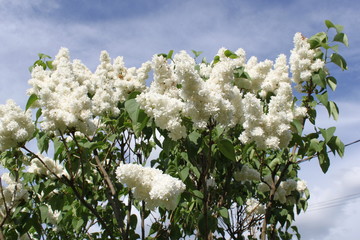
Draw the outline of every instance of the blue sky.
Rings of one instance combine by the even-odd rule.
[[[27,82],[30,77],[28,68],[37,58],[37,53],[45,53],[54,57],[60,47],[68,47],[73,58],[81,59],[91,70],[95,70],[101,50],[107,50],[112,57],[123,56],[127,67],[140,66],[142,62],[149,60],[153,54],[170,51],[191,50],[205,51],[203,55],[210,60],[221,46],[233,50],[243,48],[249,57],[254,55],[262,60],[266,58],[273,59],[280,53],[288,54],[292,47],[292,37],[297,32],[302,32],[306,37],[324,30],[324,20],[328,19],[337,24],[344,25],[350,41],[350,48],[341,48],[341,53],[348,60],[349,70],[343,73],[337,70],[332,72],[339,81],[338,91],[330,95],[337,101],[340,108],[340,118],[338,122],[329,121],[324,111],[320,118],[318,126],[336,126],[338,135],[347,143],[360,138],[360,111],[359,106],[360,74],[360,18],[358,17],[359,1],[349,0],[342,1],[334,0],[319,1],[303,0],[274,1],[256,0],[251,1],[221,0],[174,1],[156,0],[125,1],[107,0],[90,1],[80,0],[34,0],[30,1],[14,0],[0,0],[0,104],[10,97],[23,107],[27,99],[25,92],[28,87]],[[312,195],[310,205],[340,197],[360,192],[360,162],[358,158],[360,151],[359,144],[348,148],[344,159],[333,158],[329,174],[323,175],[316,160],[303,164],[301,176],[308,182]],[[360,218],[360,199],[356,198],[340,206],[310,211],[302,215],[297,222],[304,239],[356,239],[358,235],[357,229]]]

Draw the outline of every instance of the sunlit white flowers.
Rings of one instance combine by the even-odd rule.
[[[122,162],[116,171],[117,178],[119,182],[134,190],[134,198],[141,200],[145,200],[147,208],[152,209],[159,206],[164,207],[168,209],[173,209],[176,207],[179,195],[185,190],[185,185],[179,180],[168,175],[157,169],[146,167],[136,164],[122,164]]]
[[[293,75],[292,76],[293,81],[298,84],[297,90],[299,89],[302,82],[309,81],[312,73],[317,71],[325,67],[325,62],[319,59],[315,59],[316,51],[310,48],[310,45],[305,37],[300,33],[296,33],[294,37],[294,48],[291,52],[290,61],[291,71]]]
[[[0,151],[3,151],[12,147],[16,147],[24,143],[31,138],[35,130],[35,126],[32,122],[31,115],[30,111],[25,112],[18,106],[17,106],[13,100],[8,100],[5,105],[0,105]]]

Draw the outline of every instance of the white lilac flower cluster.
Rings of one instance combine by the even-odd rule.
[[[246,210],[247,214],[265,214],[265,209],[266,209],[264,205],[260,203],[257,199],[253,198],[248,198],[246,202]]]
[[[8,209],[14,210],[14,209],[22,200],[26,200],[28,197],[28,191],[24,188],[22,184],[14,179],[9,173],[4,173],[1,177],[1,185],[2,183],[0,194],[0,220],[4,219],[8,213],[7,212]],[[4,181],[6,184],[6,186],[3,185]]]
[[[293,101],[293,96],[286,56],[282,54],[276,59],[275,64],[270,59],[259,63],[256,57],[252,57],[246,62],[245,52],[241,48],[235,52],[237,57],[230,56],[225,48],[221,48],[217,54],[219,61],[208,65],[204,63],[200,64],[200,71],[196,70],[196,61],[184,51],[176,54],[170,63],[162,56],[154,55],[152,63],[152,69],[154,73],[154,81],[137,99],[141,107],[149,116],[153,117],[158,126],[169,131],[169,135],[174,141],[186,136],[186,129],[182,121],[185,117],[191,120],[195,129],[205,129],[211,119],[225,128],[230,128],[238,124],[242,125],[244,130],[238,139],[245,144],[255,141],[259,149],[273,148],[272,149],[286,147],[291,139],[291,122],[295,119],[300,119],[306,116],[306,108],[294,106]],[[234,74],[242,68],[249,74],[250,80]]]
[[[292,76],[293,81],[297,84],[296,89],[301,91],[301,86],[302,82],[306,82],[310,80],[312,73],[324,68],[325,62],[320,59],[315,59],[316,54],[316,50],[310,48],[310,45],[305,37],[300,33],[296,33],[294,37],[294,48],[291,52],[290,61]]]
[[[69,174],[59,162],[52,159],[48,157],[41,156],[40,154],[36,155],[40,158],[41,158],[41,162],[38,158],[35,158],[31,160],[31,164],[27,170],[30,174],[31,173],[38,175],[42,175],[47,176],[50,178],[54,179],[57,177],[61,178],[63,174],[64,176],[69,177]]]
[[[35,127],[31,119],[31,111],[24,112],[19,106],[17,106],[13,100],[8,100],[5,105],[0,105],[0,151],[3,151],[12,147],[16,147],[20,144],[24,143],[31,138],[35,130]]]
[[[120,113],[117,107],[119,101],[124,101],[131,92],[136,91],[142,91],[145,87],[145,81],[150,70],[150,63],[145,63],[138,69],[133,68],[127,69],[121,57],[116,58],[112,64],[109,56],[107,52],[103,51],[100,57],[100,63],[94,74],[78,60],[71,62],[68,49],[61,47],[53,62],[53,71],[45,70],[40,66],[36,66],[32,71],[32,77],[28,83],[33,87],[27,91],[29,95],[34,94],[39,98],[33,106],[42,108],[42,113],[43,119],[40,126],[46,131],[54,133],[64,132],[69,129],[76,130],[88,135],[93,133],[96,129],[96,117],[105,114],[116,115]]]
[[[179,180],[168,175],[157,169],[146,167],[136,164],[123,164],[122,162],[116,171],[117,178],[120,183],[124,184],[128,187],[133,189],[134,193],[134,197],[139,200],[145,200],[147,209],[153,209],[159,206],[169,209],[175,209],[178,199],[180,195],[185,189],[185,184]]]
[[[256,170],[252,168],[251,168],[247,165],[243,165],[240,171],[236,171],[234,174],[234,179],[237,181],[260,181],[260,173]]]
[[[294,199],[291,195],[293,191],[297,191],[301,194],[303,194],[306,189],[307,189],[306,182],[302,180],[287,179],[286,181],[282,181],[275,192],[274,199],[284,204],[287,203],[293,204],[295,200]],[[261,192],[266,192],[270,191],[269,185],[271,186],[275,184],[278,180],[279,182],[279,178],[277,175],[275,178],[275,182],[271,176],[272,175],[268,175],[264,177],[264,182],[260,183],[258,186],[258,190]]]

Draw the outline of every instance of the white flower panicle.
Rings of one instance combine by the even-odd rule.
[[[182,125],[181,114],[184,110],[184,104],[179,96],[180,94],[179,88],[177,87],[179,83],[172,70],[173,66],[169,65],[164,57],[155,55],[152,62],[152,68],[154,72],[154,81],[152,82],[150,87],[136,98],[137,102],[140,104],[142,109],[151,117],[153,117],[157,126],[163,129],[167,129],[170,133],[170,137],[175,140],[182,138],[186,136],[186,128]]]
[[[59,162],[47,157],[42,156],[39,154],[37,155],[41,158],[41,162],[38,158],[35,158],[31,160],[31,164],[28,169],[27,171],[34,174],[39,175],[44,175],[49,177],[50,178],[55,179],[57,175],[60,178],[64,175],[69,178],[69,174]]]
[[[91,100],[88,96],[88,87],[84,80],[91,77],[85,66],[79,67],[80,62],[71,63],[68,49],[62,47],[53,62],[54,71],[46,71],[40,66],[35,67],[32,72],[32,78],[28,83],[34,87],[29,90],[29,94],[36,94],[39,99],[39,105],[41,106],[43,119],[41,126],[45,131],[54,132],[58,130],[64,132],[70,129],[76,129],[86,134],[90,134],[94,132],[95,126],[92,120],[92,105]],[[85,70],[79,73],[79,69]]]
[[[69,130],[79,131],[87,135],[93,134],[97,127],[95,123],[96,116],[100,116],[108,114],[114,116],[119,115],[118,102],[125,101],[130,93],[136,91],[142,92],[145,88],[145,82],[151,69],[150,63],[146,62],[139,69],[133,68],[128,69],[124,66],[123,57],[117,57],[112,64],[108,53],[105,51],[101,52],[100,59],[100,63],[94,74],[84,65],[78,60],[70,61],[69,50],[65,48],[61,48],[53,61],[53,71],[45,70],[40,66],[36,66],[32,71],[32,78],[28,83],[33,87],[27,91],[29,95],[35,94],[38,98],[32,107],[41,107],[43,119],[41,123],[42,129],[52,133],[65,132]]]
[[[266,209],[264,205],[260,203],[257,199],[253,198],[249,198],[251,199],[247,199],[246,204],[246,210],[247,214],[265,214],[265,209]]]
[[[8,100],[5,105],[0,105],[0,151],[3,151],[12,147],[16,147],[24,143],[32,137],[35,130],[35,127],[32,121],[31,116],[31,112],[29,111],[24,112],[19,106],[17,106],[13,100]]]
[[[310,81],[312,73],[324,68],[325,64],[324,60],[318,59],[315,60],[316,50],[310,48],[310,45],[307,40],[302,34],[298,32],[294,37],[294,48],[291,52],[290,61],[291,70],[292,74],[292,80],[298,85],[296,89],[301,89],[301,83],[303,82]]]
[[[168,175],[157,169],[146,167],[136,164],[124,164],[122,162],[116,171],[117,178],[119,182],[134,190],[134,198],[141,200],[145,200],[147,208],[152,209],[159,206],[164,207],[168,209],[173,209],[176,207],[178,198],[185,189],[185,185],[179,180]]]
[[[102,51],[100,57],[100,63],[95,72],[92,79],[95,89],[95,93],[92,99],[93,103],[93,111],[94,115],[102,115],[108,113],[115,116],[119,114],[119,110],[116,103],[125,101],[130,93],[136,91],[142,92],[145,88],[145,81],[148,76],[148,72],[151,70],[151,66],[149,62],[144,63],[139,69],[133,68],[127,69],[123,60],[123,57],[117,57],[112,64],[111,59],[109,55],[106,51]]]
[[[27,200],[29,195],[27,190],[24,187],[21,182],[17,181],[8,173],[4,173],[1,177],[2,186],[1,187],[2,191],[0,195],[0,218],[1,220],[6,217],[7,213],[8,208],[9,209],[13,210],[22,200]],[[8,185],[6,186],[3,185],[4,181]]]
[[[286,181],[282,181],[279,185],[276,191],[274,196],[274,200],[276,200],[284,204],[287,203],[292,203],[293,201],[293,196],[291,195],[293,191],[297,191],[301,194],[303,194],[307,188],[306,183],[305,181],[301,180],[287,179]],[[258,190],[261,192],[266,192],[270,191],[269,185],[273,186],[279,181],[279,177],[277,175],[275,178],[275,182],[272,178],[271,175],[267,175],[263,178],[265,182],[260,183],[258,186]]]
[[[217,54],[219,61],[211,64],[202,63],[198,66],[193,58],[183,51],[175,55],[172,62],[168,63],[164,56],[154,56],[152,67],[154,74],[154,81],[146,91],[138,96],[137,100],[141,107],[149,116],[153,118],[158,126],[169,131],[169,135],[174,141],[186,136],[186,130],[181,119],[186,118],[191,120],[195,129],[203,129],[207,127],[210,119],[225,128],[230,128],[242,123],[244,130],[239,138],[243,144],[255,142],[260,149],[270,148],[274,149],[286,147],[290,141],[292,136],[291,122],[295,119],[301,120],[306,114],[306,109],[294,106],[291,85],[286,56],[282,54],[276,59],[275,63],[269,60],[259,63],[256,57],[252,57],[246,62],[245,53],[243,49],[236,50],[237,57],[230,55],[228,50],[221,48]],[[235,72],[242,68],[249,75],[250,79],[237,77]]]
[[[256,170],[252,168],[251,168],[247,165],[243,165],[240,171],[236,171],[234,174],[234,179],[237,181],[259,181],[260,179],[260,173]]]

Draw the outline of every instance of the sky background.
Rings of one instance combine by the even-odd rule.
[[[360,20],[359,16],[360,1],[349,0],[320,0],[316,1],[304,0],[268,1],[254,0],[250,1],[232,0],[200,0],[192,1],[138,0],[126,1],[104,0],[93,1],[87,0],[33,0],[29,1],[15,0],[0,0],[0,105],[10,98],[15,100],[23,108],[27,100],[26,91],[29,87],[27,82],[30,77],[28,68],[37,58],[37,53],[44,53],[54,57],[61,47],[68,47],[73,59],[79,59],[93,71],[97,67],[101,50],[107,50],[112,58],[123,55],[127,67],[138,67],[155,54],[169,51],[192,50],[202,51],[210,61],[221,46],[233,50],[244,48],[248,57],[255,55],[261,60],[274,59],[281,53],[288,55],[293,46],[292,39],[297,31],[308,37],[318,32],[326,30],[323,20],[328,19],[337,24],[344,25],[350,44],[349,48],[340,48],[340,52],[348,62],[349,70],[345,72],[335,69],[330,69],[338,81],[338,90],[329,96],[338,103],[340,110],[339,122],[329,121],[325,111],[320,112],[318,125],[324,127],[337,126],[337,134],[346,143],[360,139],[359,76],[360,66]],[[303,163],[300,175],[307,182],[311,192],[309,211],[299,216],[296,223],[304,240],[319,239],[329,240],[342,239],[358,239],[358,228],[360,220],[360,144],[355,144],[346,148],[345,158],[332,157],[330,170],[324,175],[319,167],[316,159]]]

